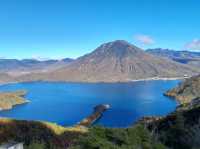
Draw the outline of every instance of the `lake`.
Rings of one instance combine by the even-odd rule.
[[[1,85],[0,87],[0,91],[12,91],[24,89],[28,90],[28,95],[27,93],[26,98],[32,102],[14,107],[12,110],[0,112],[0,117],[6,117],[18,119],[35,120],[40,120],[54,122],[61,125],[66,126],[71,126],[75,124],[84,118],[92,113],[94,107],[99,104],[110,104],[111,108],[104,113],[102,118],[95,123],[98,124],[110,127],[126,127],[132,125],[135,121],[144,116],[162,116],[167,114],[173,111],[176,107],[178,103],[176,101],[164,96],[163,97],[163,93],[169,89],[174,87],[181,81],[177,80],[170,80],[166,81],[160,80],[155,81],[144,81],[125,83],[97,83],[93,84],[87,83],[77,83],[55,82],[30,82],[13,84]]]

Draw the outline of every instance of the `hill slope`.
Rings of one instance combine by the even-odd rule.
[[[190,149],[199,148],[200,146],[200,134],[199,136],[200,130],[200,98],[196,98],[191,101],[191,102],[180,105],[175,111],[164,117],[160,118],[147,118],[143,120],[144,124],[146,124],[147,128],[153,132],[155,137],[163,143],[170,148],[177,149]]]
[[[5,73],[0,73],[0,84],[3,83],[10,82],[14,81],[13,76],[12,78],[9,74]]]

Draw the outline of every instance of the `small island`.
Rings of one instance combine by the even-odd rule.
[[[18,90],[20,91],[10,92],[4,92],[0,93],[0,111],[5,110],[9,110],[13,108],[13,106],[19,105],[22,104],[30,102],[23,97],[26,95],[27,91],[23,90]]]

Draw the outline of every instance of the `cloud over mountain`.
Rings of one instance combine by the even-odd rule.
[[[135,36],[135,40],[136,40],[141,43],[145,45],[148,45],[156,43],[155,42],[153,38],[148,35],[140,34]]]
[[[186,49],[199,51],[200,49],[200,39],[194,39],[194,40],[186,44],[185,47]]]

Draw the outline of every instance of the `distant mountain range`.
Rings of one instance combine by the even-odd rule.
[[[0,60],[0,72],[2,73],[0,76],[0,82],[31,81],[41,80],[50,81],[62,81],[85,82],[123,82],[135,80],[139,79],[143,79],[155,77],[182,77],[186,75],[191,76],[200,73],[200,69],[194,67],[187,64],[178,62],[160,55],[152,54],[151,50],[145,51],[125,41],[121,40],[117,40],[115,41],[103,44],[96,49],[92,52],[74,60],[70,59],[56,60],[41,61],[26,59],[28,60]]]
[[[73,61],[73,59],[67,58],[66,59],[58,60],[51,60],[41,61],[34,59],[25,59],[21,60],[15,59],[0,59],[0,73],[5,73],[18,76],[24,74],[31,73],[35,72],[33,73],[44,71],[46,72],[47,71],[53,70],[62,67],[64,65],[68,64]]]
[[[183,51],[178,51],[167,49],[158,48],[154,49],[149,49],[145,51],[147,52],[154,55],[162,57],[166,57],[173,60],[174,61],[185,64],[187,64],[195,66],[200,67],[200,52]]]

